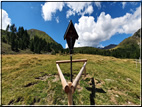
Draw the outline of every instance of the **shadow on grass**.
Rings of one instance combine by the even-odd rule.
[[[101,88],[96,88],[95,85],[94,78],[91,78],[91,84],[89,84],[93,86],[91,87],[86,87],[87,90],[91,91],[90,98],[90,105],[95,105],[95,99],[94,101],[95,95],[96,92],[103,93],[107,93]]]

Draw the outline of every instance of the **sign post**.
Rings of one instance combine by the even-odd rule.
[[[70,75],[71,79],[71,83],[72,81],[72,75],[73,77],[72,72],[72,54],[70,54],[71,66],[71,77]]]
[[[70,49],[70,54],[71,66],[70,64],[71,68],[71,76],[70,74],[71,81],[72,83],[72,75],[73,77],[72,72],[72,49]],[[70,45],[72,48],[72,37],[70,37]]]
[[[72,22],[72,20],[70,20],[69,24],[66,31],[64,37],[64,41],[66,39],[70,52],[70,57],[71,65],[70,63],[71,68],[70,66],[71,72],[71,76],[70,74],[71,81],[72,83],[72,75],[73,77],[72,72],[72,59],[73,49],[75,42],[76,39],[78,39],[78,35],[76,31]]]

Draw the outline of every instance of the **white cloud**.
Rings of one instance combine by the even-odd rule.
[[[122,2],[122,7],[124,10],[126,3],[126,2]]]
[[[68,18],[72,15],[75,15],[75,12],[70,9],[66,12],[66,18]]]
[[[64,2],[47,2],[43,5],[41,5],[42,7],[42,16],[46,22],[47,21],[52,20],[52,18],[53,14],[57,13],[55,12],[59,10],[60,11],[62,11],[64,4]]]
[[[101,2],[94,2],[96,6],[100,9],[101,7]]]
[[[11,25],[11,20],[8,16],[8,13],[4,10],[2,8],[2,11],[1,10],[0,8],[1,13],[2,12],[1,14],[0,15],[0,19],[1,20],[1,15],[2,15],[2,22],[3,23],[1,23],[1,21],[0,21],[0,24],[1,25],[2,24],[2,28],[3,29],[5,30],[8,24]],[[0,25],[0,30],[1,28],[1,27]]]
[[[67,6],[71,9],[77,13],[81,12],[81,9],[82,11],[85,6],[90,4],[90,2],[67,2]]]
[[[59,17],[56,17],[56,22],[59,23]]]
[[[131,34],[138,30],[141,26],[141,7],[138,7],[134,13],[133,14],[127,13],[123,16],[122,17],[112,18],[109,14],[105,14],[105,12],[102,12],[99,17],[98,17],[96,22],[93,20],[95,20],[93,16],[82,16],[79,20],[78,19],[79,23],[75,23],[75,27],[78,33],[79,37],[75,44],[75,47],[90,46],[94,46],[96,47],[100,45],[100,42],[107,40],[109,40],[114,34],[118,33],[122,34],[123,33],[127,34]]]
[[[83,15],[88,13],[90,16],[93,12],[93,8],[91,4],[90,6],[88,6],[82,14]]]
[[[65,45],[65,48],[68,48],[67,42]]]
[[[101,44],[99,44],[98,46],[99,48],[103,48],[105,47]]]
[[[75,15],[77,13],[79,15],[83,15],[88,13],[90,15],[93,11],[93,7],[91,6],[91,2],[47,2],[43,5],[41,5],[42,7],[42,17],[43,17],[45,21],[49,21],[52,20],[52,17],[54,13],[55,15],[58,10],[61,11],[62,11],[62,10],[65,5],[66,4],[69,9],[66,13],[66,17],[68,18],[72,15]],[[57,19],[56,20],[57,22]]]
[[[69,10],[67,12],[66,16],[68,19],[71,15],[75,15],[77,13],[79,15],[83,15],[89,13],[87,14],[91,14],[93,12],[93,8],[91,4],[91,2],[66,2],[66,3],[69,8]]]
[[[42,16],[45,21],[49,21],[52,20],[52,16],[56,14],[57,11],[62,11],[64,6],[66,5],[69,9],[68,10],[66,13],[66,18],[70,18],[69,17],[76,14],[81,15],[90,14],[88,15],[92,14],[93,10],[93,8],[91,4],[91,2],[47,2],[43,5],[41,5],[42,7]],[[58,22],[56,18],[57,24]]]

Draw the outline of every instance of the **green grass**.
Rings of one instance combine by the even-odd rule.
[[[5,105],[11,104],[9,105],[67,105],[68,103],[67,94],[63,91],[60,79],[58,76],[58,72],[56,66],[56,60],[69,60],[71,56],[67,55],[53,55],[21,54],[18,55],[2,55],[2,104]],[[136,69],[136,62],[132,59],[120,59],[112,57],[108,57],[96,55],[80,54],[73,55],[73,59],[87,59],[86,72],[87,70],[87,76],[82,75],[78,86],[73,96],[73,101],[75,105],[89,105],[91,104],[90,100],[97,105],[140,105],[140,66],[139,62]],[[60,64],[60,67],[67,81],[70,81],[70,63]],[[73,63],[73,80],[80,70],[83,64],[81,61],[77,63]],[[92,85],[90,85],[92,77],[95,81],[95,87],[96,89],[95,96],[91,96],[92,91]]]

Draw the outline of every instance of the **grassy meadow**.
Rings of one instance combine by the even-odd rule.
[[[18,55],[2,55],[2,90],[2,105],[67,105],[68,103],[67,94],[63,91],[61,83],[56,66],[56,60],[69,60],[71,55],[47,55],[41,54],[43,55],[37,54],[20,54]],[[73,103],[76,105],[89,105],[93,104],[98,105],[140,105],[140,76],[140,63],[137,63],[137,67],[135,59],[122,59],[111,57],[97,55],[81,54],[74,54],[72,59],[87,59],[86,72],[87,73],[86,77],[82,76],[75,92],[73,95]],[[60,67],[67,81],[70,81],[70,63],[66,63],[64,64],[60,64]],[[73,78],[75,78],[83,65],[82,61],[77,63],[73,63]]]

